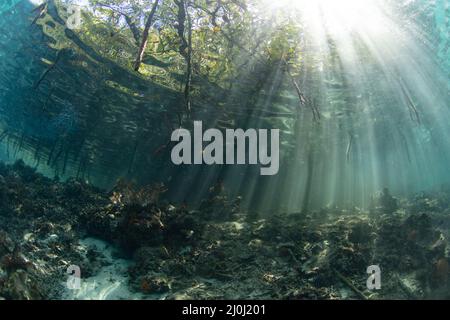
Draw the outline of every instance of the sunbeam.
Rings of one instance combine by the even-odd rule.
[[[450,299],[450,169],[450,9],[448,0],[0,0],[0,299],[64,299],[261,299],[261,304],[236,304],[227,314],[242,316],[273,312],[266,299]],[[171,308],[180,316],[216,315],[227,310],[189,304],[182,308]]]

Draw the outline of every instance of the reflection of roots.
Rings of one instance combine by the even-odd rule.
[[[2,142],[8,135],[8,130],[4,130],[0,135],[0,142]]]

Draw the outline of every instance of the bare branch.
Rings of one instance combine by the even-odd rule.
[[[134,71],[138,71],[143,59],[145,50],[147,46],[148,42],[148,38],[151,25],[152,25],[154,16],[156,12],[158,4],[159,4],[159,0],[156,0],[153,5],[146,22],[142,37],[141,43],[139,49],[134,66]]]

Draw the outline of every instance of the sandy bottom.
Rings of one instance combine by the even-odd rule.
[[[90,249],[94,249],[104,255],[105,259],[105,266],[100,269],[95,276],[87,278],[83,278],[83,274],[81,274],[81,289],[70,289],[64,284],[66,291],[61,298],[68,300],[117,300],[126,299],[130,300],[143,299],[149,299],[141,294],[132,292],[128,289],[128,283],[127,268],[131,265],[131,261],[114,257],[114,248],[107,243],[98,239],[92,238],[86,238],[80,241],[80,246],[85,253]]]

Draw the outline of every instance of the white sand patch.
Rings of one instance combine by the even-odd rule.
[[[144,299],[144,295],[129,291],[128,284],[129,280],[127,270],[131,263],[131,261],[114,257],[113,255],[114,249],[105,242],[94,238],[86,238],[80,241],[80,245],[83,251],[87,252],[91,248],[95,248],[95,250],[102,253],[105,257],[108,265],[104,267],[94,276],[87,278],[83,278],[83,274],[81,269],[81,288],[74,290],[66,289],[66,292],[62,298],[68,300],[118,300],[125,299],[129,300]]]

